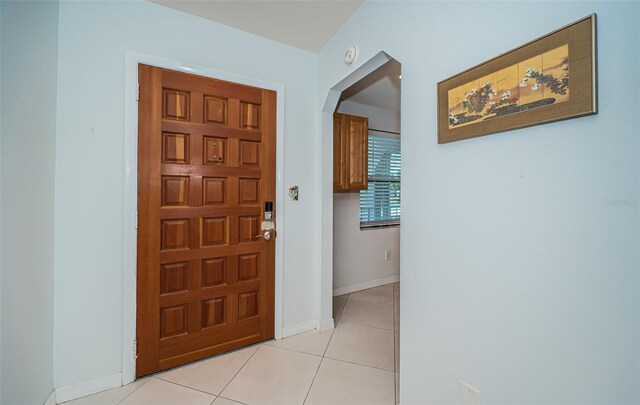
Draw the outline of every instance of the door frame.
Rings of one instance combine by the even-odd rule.
[[[318,315],[322,326],[321,330],[329,329],[333,324],[332,314],[333,300],[333,201],[334,194],[333,183],[333,115],[336,110],[342,92],[356,83],[392,59],[399,60],[388,54],[383,49],[361,63],[355,65],[353,70],[345,74],[343,78],[329,89],[320,113],[319,120],[320,133],[318,148],[320,159],[320,185],[320,206],[317,225],[319,230],[320,242],[319,252],[320,266],[320,306]]]
[[[136,317],[137,239],[137,178],[138,174],[137,155],[138,129],[138,65],[143,64],[240,84],[258,87],[276,92],[276,201],[277,228],[284,229],[284,186],[283,182],[284,172],[284,84],[226,72],[182,61],[126,50],[125,55],[125,82],[124,95],[125,99],[124,124],[124,177],[123,204],[124,212],[123,235],[123,313],[122,336],[122,386],[135,380],[136,361],[135,357]],[[282,339],[283,322],[283,266],[284,250],[283,237],[275,238],[275,291],[274,334],[276,339]]]

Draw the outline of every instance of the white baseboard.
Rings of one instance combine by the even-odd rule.
[[[110,389],[121,386],[122,380],[121,373],[117,373],[108,376],[77,384],[55,389],[55,398],[57,403],[61,403]]]
[[[324,320],[323,321],[317,320],[316,324],[316,328],[319,332],[323,332],[334,328],[334,320],[335,319],[331,318],[330,319]]]
[[[327,320],[321,321],[317,319],[310,320],[289,326],[283,328],[282,337],[283,338],[299,334],[313,330],[317,330],[321,332],[335,328],[334,327],[334,322],[333,318]]]
[[[313,319],[307,321],[296,324],[289,326],[283,328],[282,334],[282,338],[284,338],[306,332],[312,330],[316,329],[317,319]]]
[[[49,396],[46,400],[43,405],[56,405],[56,391],[54,390],[53,389]]]
[[[345,287],[337,288],[333,290],[333,297],[338,296],[362,290],[375,287],[392,283],[399,282],[400,280],[400,275],[395,275],[386,278],[374,280],[369,281]]]

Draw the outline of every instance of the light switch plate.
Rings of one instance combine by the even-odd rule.
[[[481,405],[480,391],[475,388],[460,380],[460,403],[463,405]]]

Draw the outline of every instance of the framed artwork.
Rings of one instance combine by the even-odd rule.
[[[438,144],[446,143],[514,129],[597,113],[596,42],[596,14],[582,19],[438,83]]]

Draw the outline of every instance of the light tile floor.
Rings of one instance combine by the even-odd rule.
[[[394,283],[333,298],[335,329],[320,333],[312,331],[275,341],[270,341],[190,364],[138,380],[128,385],[65,403],[68,404],[204,404],[208,405],[261,404],[398,404],[399,353],[399,283]]]

